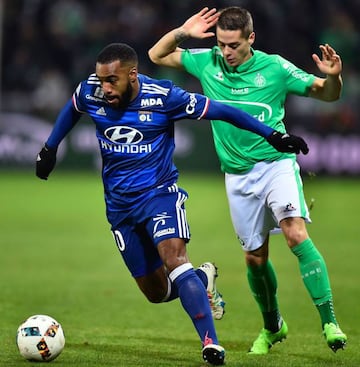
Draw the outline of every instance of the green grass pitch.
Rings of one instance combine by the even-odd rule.
[[[138,366],[203,367],[198,338],[193,326],[177,301],[166,304],[151,304],[146,301],[129,275],[115,246],[106,221],[100,176],[95,173],[67,173],[57,170],[47,182],[36,179],[33,172],[0,172],[1,185],[0,234],[0,366],[18,367],[30,365],[18,353],[15,342],[15,335],[18,325],[31,314],[49,314],[62,323],[66,337],[65,351],[51,365],[81,367]],[[246,273],[241,249],[234,235],[229,217],[222,176],[184,174],[179,183],[191,194],[186,206],[193,236],[188,248],[194,267],[205,261],[215,261],[219,269],[218,287],[227,303],[224,319],[216,322],[219,339],[227,352],[227,367],[356,367],[360,366],[359,266],[360,242],[359,210],[360,204],[360,180],[329,179],[319,178],[304,180],[307,199],[316,198],[312,216],[313,223],[308,227],[312,238],[326,259],[331,280],[337,317],[349,338],[347,349],[334,354],[326,345],[321,333],[319,318],[301,281],[296,260],[287,248],[281,234],[272,237],[271,256],[277,270],[281,310],[289,326],[289,338],[272,349],[269,355],[260,357],[248,356],[246,352],[262,326],[261,316],[247,286]]]

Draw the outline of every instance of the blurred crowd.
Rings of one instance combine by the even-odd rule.
[[[342,57],[344,66],[344,92],[340,101],[330,104],[293,97],[289,99],[287,119],[296,123],[311,124],[310,128],[321,132],[330,129],[337,132],[360,132],[357,120],[360,108],[360,24],[356,20],[360,18],[360,0],[227,0],[220,1],[122,0],[1,0],[3,4],[2,27],[2,52],[1,109],[7,112],[17,111],[41,116],[52,120],[58,111],[71,95],[78,82],[86,78],[94,69],[94,62],[99,51],[107,44],[113,42],[127,42],[135,48],[140,58],[140,72],[160,78],[170,78],[186,89],[200,91],[198,82],[182,73],[173,70],[156,67],[148,59],[147,50],[165,33],[205,6],[219,8],[234,5],[246,7],[253,15],[257,38],[254,47],[272,53],[278,53],[309,72],[318,73],[311,57],[312,53],[319,53],[318,44],[330,43]],[[190,40],[182,45],[188,47],[210,47],[216,42],[214,38],[205,40]]]

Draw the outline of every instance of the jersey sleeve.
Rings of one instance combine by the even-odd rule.
[[[54,148],[58,146],[65,137],[72,129],[81,117],[83,113],[87,112],[86,102],[86,98],[83,96],[87,94],[84,90],[86,86],[85,82],[83,80],[77,87],[71,98],[63,108],[58,115],[56,120],[52,131],[47,141],[47,145]]]
[[[202,119],[206,113],[209,105],[209,99],[203,95],[196,93],[191,93],[179,87],[174,85],[171,89],[168,95],[166,102],[166,106],[167,114],[170,120],[191,119]]]
[[[281,56],[277,55],[277,59],[284,76],[285,83],[287,87],[288,93],[290,93],[301,96],[307,96],[314,81],[316,77],[312,74],[310,74],[299,68],[292,63]]]
[[[81,113],[85,113],[86,111],[86,100],[84,101],[83,95],[83,91],[85,88],[85,83],[84,81],[80,83],[79,83],[72,96],[72,102],[74,107],[77,111]]]
[[[71,130],[75,125],[81,117],[81,113],[76,110],[75,109],[71,100],[69,100],[60,112],[57,118],[52,131],[46,143],[49,147],[56,148],[65,137]]]
[[[202,49],[187,49],[182,52],[181,57],[181,61],[183,66],[187,72],[199,79],[201,79],[201,74],[205,67],[209,62],[212,56],[212,50],[204,48]]]

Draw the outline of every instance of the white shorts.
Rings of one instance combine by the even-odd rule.
[[[292,217],[301,217],[310,222],[309,212],[304,197],[302,181],[300,175],[300,170],[297,162],[290,159],[279,160],[281,161],[267,162],[260,162],[256,164],[252,170],[245,174],[225,174],[225,182],[231,217],[235,231],[244,250],[249,251],[258,249],[264,242],[270,231],[279,226],[280,221],[285,218]]]

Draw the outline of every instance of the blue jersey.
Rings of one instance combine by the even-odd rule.
[[[208,98],[202,95],[188,92],[176,86],[170,80],[156,80],[141,74],[138,75],[140,87],[137,97],[124,109],[110,107],[106,100],[99,81],[95,74],[91,74],[88,79],[80,83],[72,97],[74,107],[79,112],[88,114],[96,125],[96,131],[103,162],[103,178],[107,207],[111,210],[118,209],[119,201],[123,202],[123,196],[141,193],[150,189],[176,182],[178,173],[172,158],[175,146],[174,139],[174,122],[183,118],[201,119],[206,112],[209,102]]]

